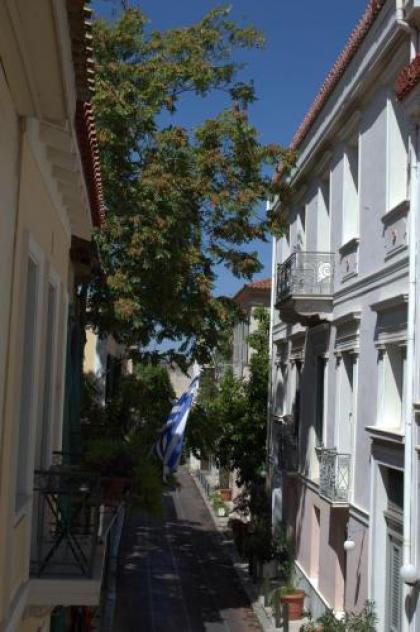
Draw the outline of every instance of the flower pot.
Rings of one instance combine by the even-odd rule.
[[[288,611],[290,621],[303,619],[304,601],[305,594],[303,590],[298,590],[294,593],[281,595],[280,602],[283,604],[287,603],[289,608]]]
[[[217,515],[220,517],[225,517],[226,513],[226,512],[224,507],[219,507],[217,510]]]
[[[230,502],[232,499],[232,490],[230,489],[220,489],[220,494],[224,502]]]

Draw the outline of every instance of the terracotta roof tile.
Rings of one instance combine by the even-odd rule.
[[[94,64],[92,59],[91,32],[91,10],[88,6],[88,0],[67,0],[67,9],[70,31],[77,98],[75,120],[75,126],[89,199],[93,224],[98,227],[105,221],[105,206],[94,115],[90,101],[94,84]]]
[[[400,101],[404,99],[420,81],[420,55],[416,55],[409,65],[403,67],[396,80],[395,89],[397,99]]]
[[[249,283],[245,285],[246,288],[255,289],[270,289],[271,287],[271,278],[267,278],[267,279],[256,280],[256,281]]]

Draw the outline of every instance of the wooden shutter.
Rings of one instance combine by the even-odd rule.
[[[388,629],[392,632],[399,632],[401,629],[401,614],[402,592],[402,587],[400,575],[400,569],[402,561],[402,547],[400,542],[393,537],[389,535],[389,557],[388,580],[388,606],[389,610],[388,615]]]

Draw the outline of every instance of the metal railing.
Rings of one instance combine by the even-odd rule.
[[[326,252],[314,252],[296,251],[282,264],[278,265],[277,297],[277,301],[283,300],[291,296],[329,296],[333,294],[334,269],[334,254]]]
[[[350,480],[350,467],[351,455],[346,453],[339,453],[335,448],[329,449],[321,447],[316,450],[318,455],[320,471],[319,482],[319,494],[333,503],[343,504],[347,504],[349,500]]]
[[[96,547],[102,526],[104,509],[101,482],[96,474],[82,472],[72,467],[54,466],[48,470],[35,472],[34,493],[33,530],[31,553],[31,575],[38,577],[82,576],[92,577],[94,567]]]
[[[217,485],[210,481],[207,476],[206,476],[202,470],[197,470],[196,475],[197,478],[200,484],[204,490],[206,495],[207,496],[211,495],[217,488]]]

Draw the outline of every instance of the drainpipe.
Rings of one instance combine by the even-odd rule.
[[[266,491],[271,495],[272,467],[271,459],[272,441],[272,402],[273,394],[272,390],[273,386],[273,368],[272,364],[273,356],[273,337],[274,311],[276,288],[276,237],[272,237],[272,259],[271,282],[270,307],[269,343],[269,361],[268,384],[267,415],[267,429],[266,452],[266,470],[267,474],[266,483]],[[270,202],[267,202],[267,212],[271,207]],[[270,472],[270,477],[267,476]]]
[[[412,456],[413,444],[413,420],[414,412],[413,408],[414,396],[415,363],[414,359],[415,349],[415,335],[416,313],[415,305],[416,297],[416,216],[418,212],[418,194],[419,196],[417,160],[420,152],[419,139],[419,127],[416,123],[412,142],[410,208],[409,219],[409,278],[408,301],[407,336],[407,358],[404,413],[405,438],[404,451],[404,502],[403,525],[403,565],[401,569],[401,575],[406,581],[404,592],[406,596],[410,595],[410,589],[406,577],[415,566],[415,562],[412,558],[412,520],[412,494],[415,490],[413,488],[413,460]],[[411,624],[405,614],[403,629],[409,630]]]
[[[416,270],[417,248],[416,221],[419,210],[419,197],[418,160],[420,155],[419,134],[419,126],[416,122],[414,127],[410,145],[410,201],[409,224],[409,269],[408,292],[407,335],[407,359],[405,388],[404,419],[405,442],[404,447],[404,500],[403,523],[403,565],[400,572],[402,577],[405,582],[403,588],[403,619],[402,630],[406,632],[411,629],[411,620],[405,609],[406,599],[410,597],[412,588],[408,579],[415,571],[416,566],[413,557],[415,551],[412,539],[412,494],[416,492],[413,482],[413,427],[415,387],[415,337],[416,315]],[[410,62],[416,56],[417,48],[417,33],[415,29],[411,29]],[[401,6],[401,0],[397,3]]]
[[[405,1],[403,0],[396,0],[396,21],[399,26],[404,30],[410,33],[412,32],[411,26],[408,23],[405,19],[405,14],[404,7]]]

